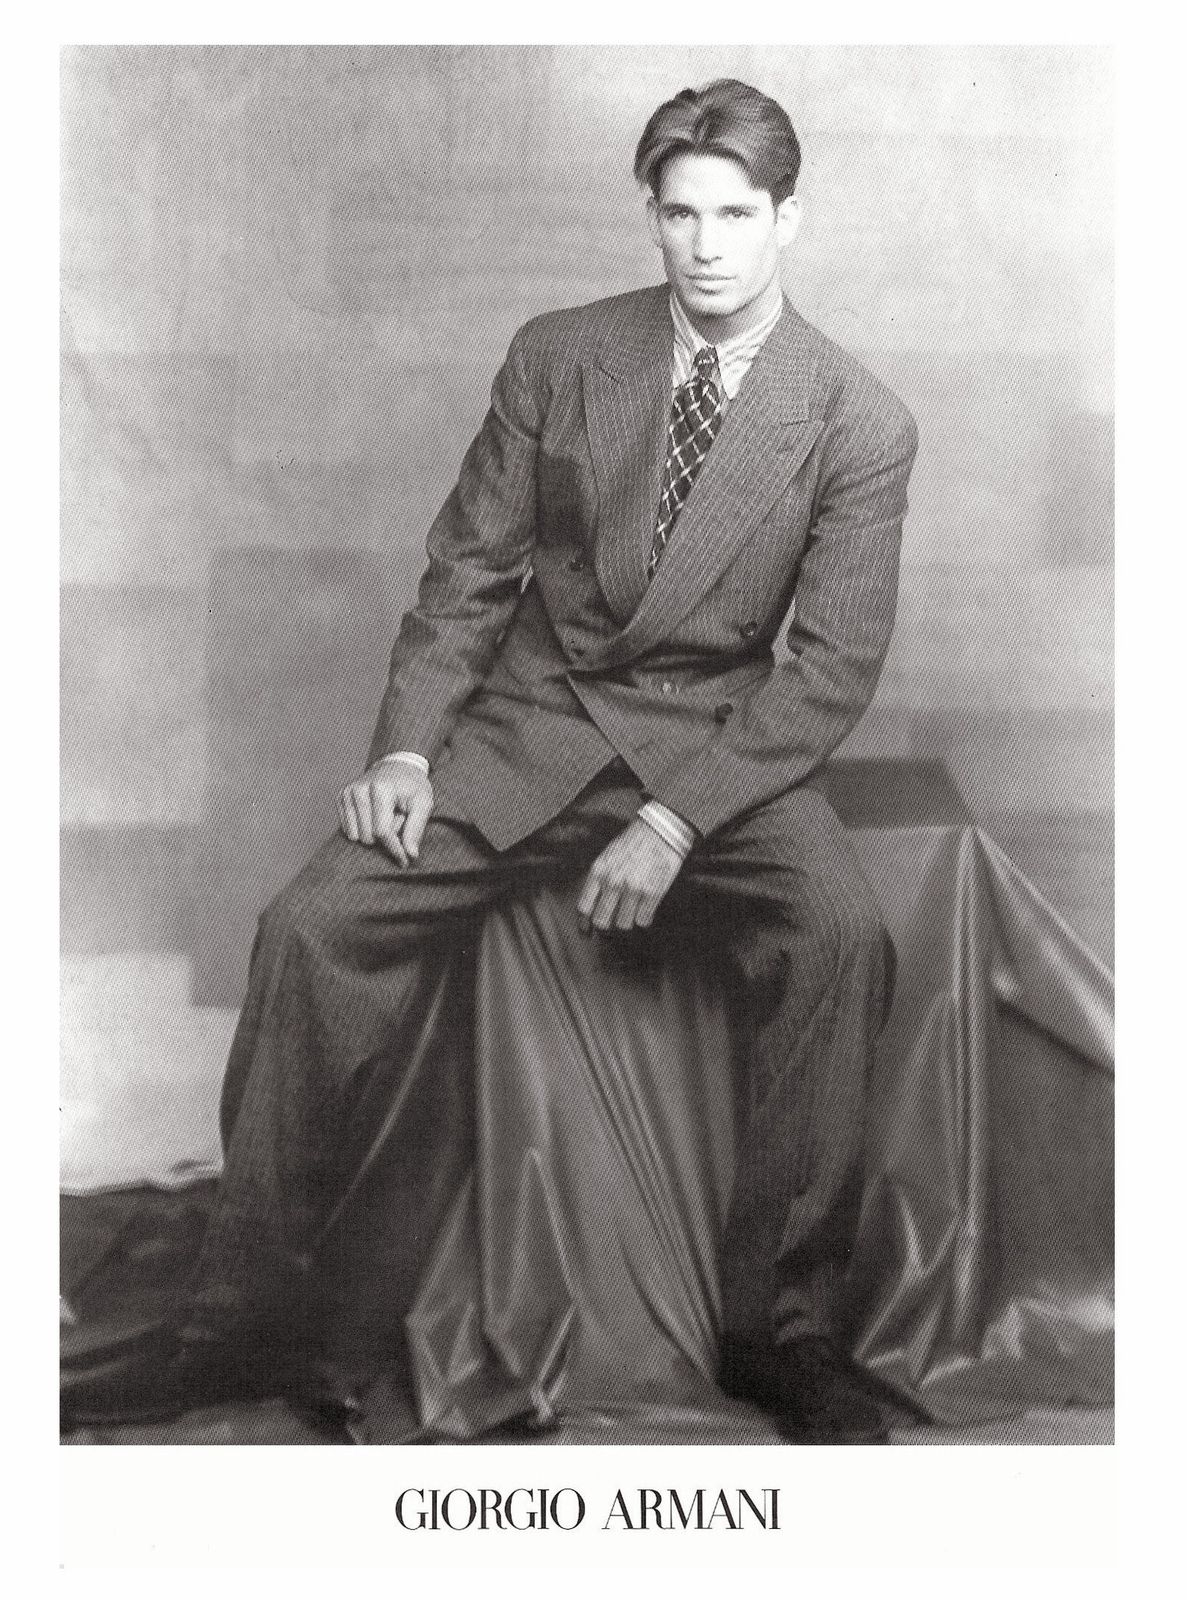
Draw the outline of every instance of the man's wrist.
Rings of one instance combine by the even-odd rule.
[[[378,765],[396,761],[402,761],[414,766],[427,777],[430,770],[428,759],[416,752],[406,751],[394,751],[383,756],[374,764]]]
[[[687,857],[697,837],[695,829],[683,818],[658,801],[648,800],[638,811],[637,816],[664,840],[668,845],[679,853],[682,859]]]

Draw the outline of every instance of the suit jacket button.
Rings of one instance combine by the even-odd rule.
[[[720,723],[724,723],[734,711],[734,707],[732,703],[727,701],[716,706],[714,713],[715,719]]]
[[[664,680],[661,685],[661,692],[665,695],[670,695],[676,692],[676,685],[670,680]]]
[[[752,620],[746,622],[741,626],[740,630],[741,636],[748,639],[755,636],[758,631],[758,623]]]

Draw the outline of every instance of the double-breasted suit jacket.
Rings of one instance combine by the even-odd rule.
[[[428,567],[398,636],[370,756],[415,749],[432,763],[438,813],[471,821],[499,850],[511,846],[556,815],[617,753],[651,794],[706,835],[806,778],[850,731],[873,696],[894,620],[901,530],[917,433],[911,414],[885,386],[787,305],[731,404],[652,582],[646,576],[665,458],[673,335],[667,288],[661,286],[538,317],[517,332],[493,387],[491,408],[428,539]],[[790,611],[789,654],[776,664],[772,647]]]

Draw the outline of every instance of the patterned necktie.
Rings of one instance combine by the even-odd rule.
[[[678,516],[713,441],[722,417],[722,389],[716,350],[710,345],[697,350],[692,376],[675,391],[668,432],[668,452],[654,536],[647,571],[649,581],[653,578]]]

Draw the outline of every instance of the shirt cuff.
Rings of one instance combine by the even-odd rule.
[[[417,753],[408,751],[397,751],[386,754],[379,758],[378,764],[399,760],[411,764],[427,776],[430,770],[429,763],[425,757]]]
[[[696,831],[687,821],[657,800],[649,800],[639,810],[637,815],[685,859],[696,840]]]

